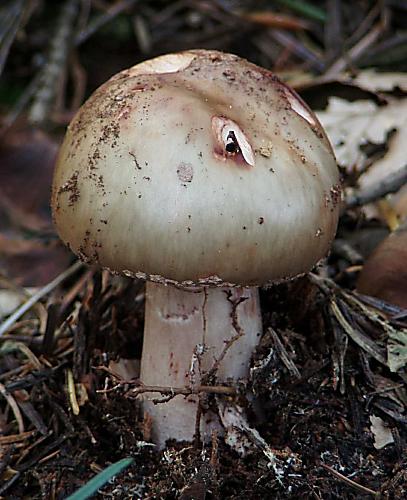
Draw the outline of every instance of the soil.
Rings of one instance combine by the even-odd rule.
[[[35,331],[27,346],[32,353],[27,361],[26,353],[14,347],[3,358],[1,378],[7,391],[19,401],[30,402],[23,411],[27,437],[3,445],[1,494],[6,498],[65,498],[106,466],[124,457],[134,457],[134,463],[101,490],[99,498],[180,498],[184,499],[245,498],[357,498],[376,494],[386,498],[402,498],[407,488],[405,415],[394,390],[383,392],[383,382],[400,386],[400,380],[336,327],[328,306],[331,300],[338,301],[351,322],[370,320],[343,300],[340,290],[324,277],[321,287],[308,277],[261,292],[265,334],[252,363],[252,377],[246,382],[248,390],[235,401],[247,407],[250,428],[258,431],[263,441],[259,442],[249,433],[238,437],[248,445],[244,456],[227,444],[223,436],[215,436],[209,444],[171,443],[160,453],[144,439],[148,428],[143,423],[138,401],[132,395],[132,385],[116,379],[103,368],[120,353],[139,358],[143,327],[143,283],[91,271],[86,281],[75,275],[61,303],[52,305],[48,315],[48,341],[37,344]],[[375,448],[370,418],[373,414],[382,417],[391,431],[395,442],[379,450]],[[74,374],[80,411],[75,416],[67,388],[67,371]],[[344,370],[338,369],[337,359],[342,357]],[[379,337],[370,324],[369,335]],[[215,397],[210,395],[208,404],[216,405]],[[22,369],[17,377],[10,374],[17,368]],[[38,367],[33,367],[31,358],[38,360]]]

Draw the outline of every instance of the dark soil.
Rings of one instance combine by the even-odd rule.
[[[257,429],[277,459],[273,465],[257,442],[253,443],[244,457],[240,456],[219,437],[204,447],[178,443],[159,453],[144,441],[141,414],[127,384],[117,384],[114,378],[96,367],[104,366],[120,351],[139,355],[143,323],[142,284],[119,278],[111,279],[96,272],[83,285],[74,300],[82,300],[75,314],[71,308],[72,304],[63,303],[64,314],[63,333],[56,342],[50,339],[51,351],[44,355],[44,343],[36,343],[38,336],[34,331],[28,346],[39,361],[39,368],[33,368],[22,352],[15,348],[3,356],[3,379],[6,388],[17,400],[30,402],[23,412],[30,434],[23,442],[4,444],[2,493],[8,498],[64,498],[108,464],[128,456],[134,457],[134,464],[103,490],[103,497],[114,498],[356,498],[367,494],[363,487],[389,498],[402,498],[406,487],[405,454],[406,445],[405,414],[395,391],[382,392],[383,382],[400,386],[400,378],[378,363],[351,341],[345,346],[344,332],[338,333],[328,312],[329,296],[306,277],[293,283],[262,291],[265,334],[252,366],[257,367],[269,355],[268,364],[257,370],[249,382],[250,391],[254,397],[248,406],[251,426]],[[381,416],[392,431],[395,443],[379,451],[373,446],[370,415]],[[66,376],[69,368],[86,390],[89,400],[81,405],[79,415],[74,415],[66,387]],[[351,321],[369,321],[343,301],[341,306]],[[335,356],[341,349],[344,357],[343,374],[335,373]],[[52,332],[63,318],[49,313],[48,320],[54,322]],[[13,377],[10,372],[17,367],[24,369],[22,374]],[[340,292],[330,288],[333,299],[339,302]],[[11,418],[8,427],[10,435],[14,424]],[[76,276],[71,286],[77,286]]]

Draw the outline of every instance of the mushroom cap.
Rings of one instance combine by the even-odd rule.
[[[188,285],[200,284],[253,286],[288,279],[307,271],[326,254],[336,230],[341,195],[338,170],[331,146],[315,115],[295,93],[270,72],[234,55],[204,50],[192,50],[155,58],[118,73],[98,89],[80,109],[69,126],[57,162],[53,184],[52,204],[54,220],[61,239],[81,258],[116,272],[161,282]]]

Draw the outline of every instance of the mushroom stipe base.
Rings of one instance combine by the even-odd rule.
[[[148,282],[146,288],[145,328],[140,380],[147,386],[194,387],[211,383],[221,384],[223,383],[234,384],[241,378],[247,378],[249,369],[251,356],[261,337],[262,329],[258,288],[218,288],[202,287],[193,291]],[[164,398],[162,403],[156,403],[161,398],[155,393],[144,393],[143,406],[144,412],[152,419],[152,438],[161,449],[169,438],[181,441],[193,441],[197,426],[198,396],[194,394],[189,396],[178,395],[168,401]],[[211,412],[204,412],[200,419],[200,431],[203,436],[210,436],[210,429],[220,430],[221,426],[217,415]]]

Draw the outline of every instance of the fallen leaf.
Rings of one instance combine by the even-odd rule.
[[[402,330],[400,331],[395,331],[391,332],[389,336],[387,348],[388,360],[388,366],[392,372],[396,372],[401,369],[404,369],[407,365],[407,330]]]
[[[407,73],[386,72],[384,73],[378,72],[373,69],[368,69],[359,72],[357,76],[352,81],[360,87],[375,92],[390,92],[397,89],[407,92]]]
[[[374,447],[378,450],[383,448],[389,444],[394,443],[394,439],[391,430],[385,426],[385,422],[379,417],[372,415],[370,419],[371,424],[370,429],[374,437]]]
[[[20,293],[14,290],[4,289],[0,289],[0,321],[5,317],[12,313],[14,310],[24,302],[25,302],[26,298],[23,293]],[[34,293],[35,289],[27,289],[27,292]]]
[[[373,100],[366,99],[350,102],[341,98],[335,97],[329,98],[328,105],[325,111],[317,113],[323,125],[334,148],[338,163],[349,172],[354,170],[359,171],[366,169],[358,179],[359,188],[365,189],[384,180],[389,174],[399,171],[407,165],[405,146],[407,139],[407,99],[389,96],[386,104],[380,106]],[[367,90],[391,90],[398,86],[405,87],[406,81],[397,74],[378,74],[370,86],[366,84],[368,74],[361,73],[357,82]],[[406,214],[405,199],[407,195],[407,186],[403,186],[397,193],[389,196],[389,202],[395,213],[401,218]],[[384,149],[384,154],[376,159],[370,159],[364,147],[369,143]],[[365,215],[370,218],[375,217],[383,218],[374,205],[370,204],[363,208]]]
[[[339,165],[349,170],[364,168],[368,156],[361,146],[371,143],[378,145],[385,145],[391,132],[395,131],[388,145],[388,151],[381,160],[376,161],[360,179],[360,185],[366,185],[386,176],[391,172],[398,170],[406,164],[405,151],[403,155],[402,148],[407,140],[407,100],[391,99],[387,105],[379,106],[374,102],[369,100],[361,100],[350,102],[338,97],[330,97],[327,109],[317,114],[326,131],[335,151]]]

